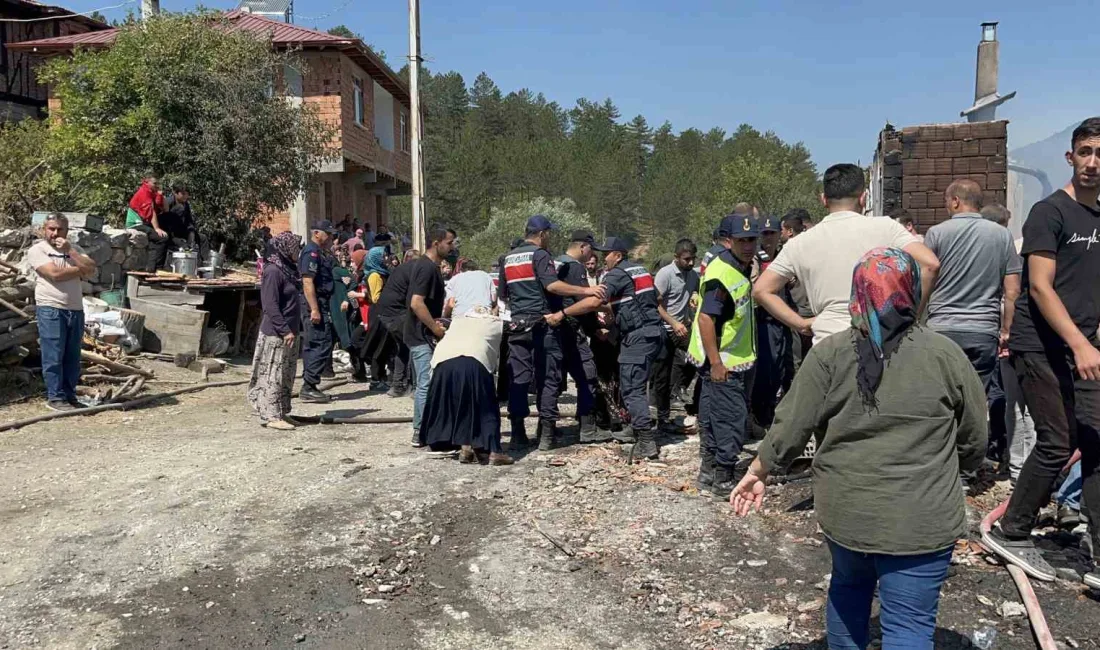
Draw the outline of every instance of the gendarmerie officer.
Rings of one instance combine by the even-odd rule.
[[[329,220],[321,220],[313,225],[309,242],[303,247],[299,263],[299,270],[303,279],[303,323],[304,345],[302,353],[303,367],[303,386],[300,392],[300,399],[305,402],[328,403],[330,398],[318,389],[322,374],[332,356],[335,340],[335,334],[330,314],[329,303],[334,288],[333,269],[333,258],[329,253],[336,231]]]
[[[700,396],[699,409],[700,456],[699,486],[727,498],[736,484],[734,470],[745,440],[748,412],[749,380],[755,361],[755,329],[750,274],[759,235],[756,219],[749,215],[729,215],[722,220],[719,231],[726,250],[710,261],[701,283],[702,298],[691,335],[688,354],[699,369]]]
[[[595,360],[587,338],[599,328],[595,313],[586,313],[566,318],[561,325],[563,353],[566,372],[572,377],[577,389],[577,417],[580,425],[579,438],[580,443],[604,442],[612,439],[609,431],[598,432],[593,414],[594,394],[599,390]],[[561,281],[579,288],[589,287],[585,263],[592,255],[592,247],[595,242],[592,233],[585,231],[574,231],[567,252],[557,258],[558,276]],[[572,297],[563,297],[563,313],[579,300]]]
[[[753,424],[760,428],[758,436],[772,426],[780,390],[786,391],[790,386],[793,376],[793,331],[760,306],[756,307],[757,339],[757,361],[750,400]],[[780,234],[780,223],[778,218],[771,216],[759,217],[760,247],[753,265],[753,281],[765,270],[778,253]],[[794,306],[789,290],[784,290],[784,296],[790,306]]]
[[[506,300],[511,316],[509,328],[509,365],[513,379],[509,388],[508,410],[512,428],[511,447],[520,448],[529,445],[524,422],[530,411],[526,400],[531,382],[535,383],[538,403],[539,423],[536,435],[540,450],[551,450],[557,437],[558,393],[562,377],[563,355],[559,326],[562,319],[562,297],[603,297],[604,289],[600,287],[575,287],[558,279],[553,258],[547,250],[551,233],[556,227],[544,215],[535,215],[528,220],[525,231],[525,241],[505,255],[499,285],[500,295]]]
[[[653,277],[643,265],[627,259],[629,249],[625,241],[617,237],[610,237],[603,245],[593,246],[595,250],[605,253],[605,274],[601,283],[606,287],[608,302],[614,312],[621,338],[619,358],[620,368],[620,388],[624,404],[631,417],[631,424],[636,440],[634,456],[641,458],[656,458],[659,454],[647,396],[647,385],[650,368],[660,352],[665,334],[659,312]]]

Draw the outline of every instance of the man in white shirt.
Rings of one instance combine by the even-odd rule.
[[[84,321],[81,280],[94,274],[96,263],[68,240],[68,220],[62,213],[54,213],[49,216],[43,227],[43,239],[32,246],[27,252],[26,261],[38,276],[35,288],[36,318],[38,326],[43,374],[47,390],[47,407],[56,411],[69,411],[83,406],[77,401],[76,388],[80,375],[80,360]]]
[[[851,325],[849,307],[853,269],[862,256],[874,248],[883,247],[898,248],[910,254],[921,267],[922,302],[926,304],[939,268],[939,262],[933,253],[893,219],[869,217],[862,215],[867,197],[864,169],[852,164],[839,164],[829,168],[823,178],[824,191],[821,198],[829,213],[817,226],[790,240],[759,278],[753,290],[753,298],[777,319],[801,334],[812,334],[815,345],[828,336],[849,329]],[[805,319],[788,305],[782,294],[785,287],[796,280],[805,288],[814,317]]]

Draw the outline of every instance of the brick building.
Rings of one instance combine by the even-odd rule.
[[[38,82],[35,70],[41,59],[33,53],[13,50],[10,46],[17,43],[52,37],[60,37],[109,29],[108,25],[84,16],[79,16],[64,8],[46,5],[26,0],[0,0],[0,19],[25,22],[0,22],[0,74],[2,78],[0,89],[0,121],[19,120],[28,117],[42,118],[47,107],[48,93],[46,86]]]
[[[1007,120],[959,124],[943,124],[906,127],[899,131],[889,123],[880,135],[872,171],[872,203],[875,213],[895,217],[906,215],[912,216],[921,233],[949,218],[945,204],[944,192],[953,180],[967,178],[975,181],[982,188],[986,202],[1006,205],[1008,183]]]
[[[336,127],[333,144],[341,154],[325,163],[314,187],[304,193],[289,209],[272,215],[271,226],[274,232],[289,230],[305,235],[311,221],[326,218],[339,223],[346,215],[363,223],[387,223],[389,196],[407,194],[411,191],[409,89],[399,76],[360,40],[336,36],[240,11],[224,14],[232,29],[251,32],[271,41],[273,48],[295,50],[296,65],[288,65],[278,83],[290,101],[316,105],[322,117]],[[49,38],[17,44],[20,51],[42,56],[65,54],[77,48],[105,48],[113,44],[119,30],[111,30]],[[63,110],[55,101],[51,101],[50,110]]]

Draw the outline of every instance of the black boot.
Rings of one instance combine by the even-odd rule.
[[[714,455],[705,449],[700,448],[700,465],[698,478],[697,482],[700,489],[705,489],[714,484],[716,466]]]
[[[557,442],[557,432],[555,421],[539,419],[538,448],[539,451],[549,451],[553,449]]]
[[[511,439],[509,447],[510,450],[522,450],[530,447],[530,440],[526,434],[524,420],[520,418],[511,420]]]
[[[578,418],[580,424],[579,431],[579,442],[583,444],[600,443],[612,440],[612,433],[605,427],[602,431],[597,425],[594,416],[590,415],[585,415]]]
[[[644,430],[635,430],[637,441],[634,446],[633,455],[634,459],[657,459],[659,456],[659,449],[656,443],[654,430],[652,428]]]
[[[299,393],[299,398],[302,402],[311,403],[328,404],[331,400],[328,395],[320,391],[317,387],[304,384]]]
[[[716,464],[714,474],[713,483],[710,488],[714,496],[725,499],[729,497],[738,482],[734,466],[725,466]]]

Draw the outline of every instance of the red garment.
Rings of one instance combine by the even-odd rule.
[[[142,184],[132,197],[129,203],[129,207],[137,213],[145,224],[151,224],[153,217],[158,214],[164,211],[164,201],[163,194],[158,191],[154,190],[148,181],[143,181]]]
[[[365,329],[367,328],[369,321],[370,303],[365,299],[357,300],[358,304],[362,323]],[[356,291],[365,295],[369,295],[369,290],[365,284],[360,284],[356,290]]]

